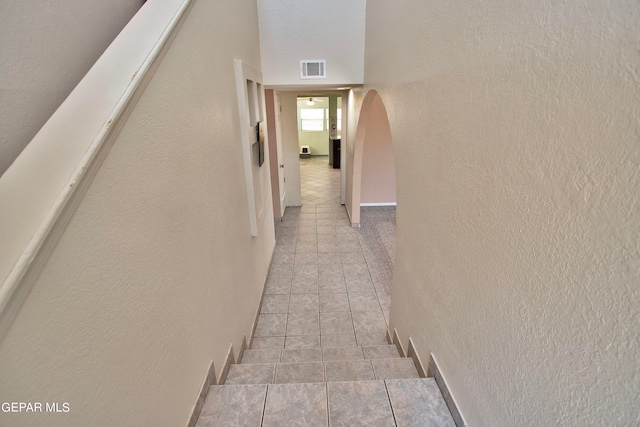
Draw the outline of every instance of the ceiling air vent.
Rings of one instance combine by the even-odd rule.
[[[300,79],[307,79],[326,78],[326,60],[300,60]]]

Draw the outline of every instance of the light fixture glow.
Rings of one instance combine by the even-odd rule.
[[[311,106],[315,105],[314,104],[314,102],[312,98],[308,98],[310,99],[307,102],[306,100],[306,105]]]

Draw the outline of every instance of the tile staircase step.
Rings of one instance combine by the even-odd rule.
[[[256,350],[245,350],[242,356],[242,364],[252,364],[275,363],[280,362],[281,353],[281,349],[258,349]]]
[[[230,366],[226,379],[225,384],[235,385],[240,384],[269,384],[274,382],[275,376],[276,363],[271,363],[269,364],[235,364]]]
[[[424,379],[386,380],[387,389],[391,404],[398,425],[409,426],[432,426],[455,427],[454,421],[439,389],[433,377]]]
[[[245,350],[241,362],[243,364],[255,364],[274,363],[324,361],[347,360],[376,359],[402,358],[394,345],[376,345],[374,346],[349,346],[321,347],[301,348],[297,349],[265,348]]]
[[[225,384],[314,383],[329,381],[352,381],[420,378],[412,359],[406,358],[366,359],[361,356],[357,358],[307,361],[280,363],[259,363],[237,364],[231,365],[226,380]],[[354,350],[360,350],[356,346]]]
[[[324,363],[320,361],[314,362],[306,362],[284,363],[280,363],[276,365],[275,383],[279,384],[288,383],[317,383],[325,381],[324,367]]]
[[[339,360],[325,362],[325,374],[326,380],[331,382],[375,380],[376,377],[370,360]]]
[[[285,363],[306,362],[313,362],[322,361],[322,351],[320,347],[314,347],[310,348],[291,348],[282,350],[281,362]]]
[[[375,359],[371,360],[376,377],[376,379],[399,379],[420,378],[412,358],[399,358],[397,359]]]
[[[329,412],[329,421],[331,426],[393,426],[395,423],[392,410],[384,381],[360,381],[356,382],[328,383],[327,388]]]
[[[353,360],[360,360],[364,359],[363,351],[361,347],[324,347],[323,350],[323,361]]]
[[[396,345],[377,345],[375,346],[364,346],[362,347],[365,359],[375,359],[398,358],[402,358],[398,351]]]
[[[442,396],[433,378],[315,383],[211,386],[197,422],[196,427],[225,426],[261,426],[265,427],[298,425],[311,426],[431,426],[454,427],[455,425]]]
[[[214,386],[210,387],[195,427],[232,426],[260,426],[262,419],[267,390],[267,384],[261,385],[236,385]]]
[[[313,426],[324,427],[328,426],[326,384],[279,384],[268,387],[262,425],[264,427],[299,426]]]

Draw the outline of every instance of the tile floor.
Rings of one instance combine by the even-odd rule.
[[[335,427],[339,426],[388,427],[456,427],[437,386],[432,378],[370,381],[282,384],[260,384],[212,386],[197,423],[197,427],[279,427],[308,426]]]
[[[315,156],[300,162],[303,207],[288,207],[282,220],[276,222],[276,247],[273,261],[267,282],[260,316],[254,337],[254,349],[264,344],[262,338],[284,337],[284,348],[319,347],[323,344],[338,345],[385,345],[390,303],[389,291],[380,278],[377,258],[357,229],[352,228],[345,208],[339,203],[340,170],[330,167],[326,156]]]
[[[340,178],[340,169],[334,169],[328,164],[329,160],[328,156],[311,156],[310,158],[300,158],[300,168],[301,190],[303,205],[312,204],[339,204]]]
[[[224,385],[211,387],[198,421],[199,426],[454,426],[453,421],[433,378],[420,378],[411,359],[401,358],[395,346],[389,346],[386,337],[390,306],[389,285],[388,273],[389,251],[388,239],[395,237],[389,231],[389,216],[373,214],[374,218],[384,218],[363,233],[351,227],[345,208],[339,204],[339,170],[330,168],[327,157],[300,160],[303,207],[287,208],[282,221],[276,221],[276,247],[251,348],[245,351],[240,364],[232,365]]]

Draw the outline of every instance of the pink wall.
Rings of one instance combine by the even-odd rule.
[[[396,203],[396,183],[395,160],[389,124],[386,111],[381,98],[378,94],[374,99],[370,110],[363,148],[360,203]]]

